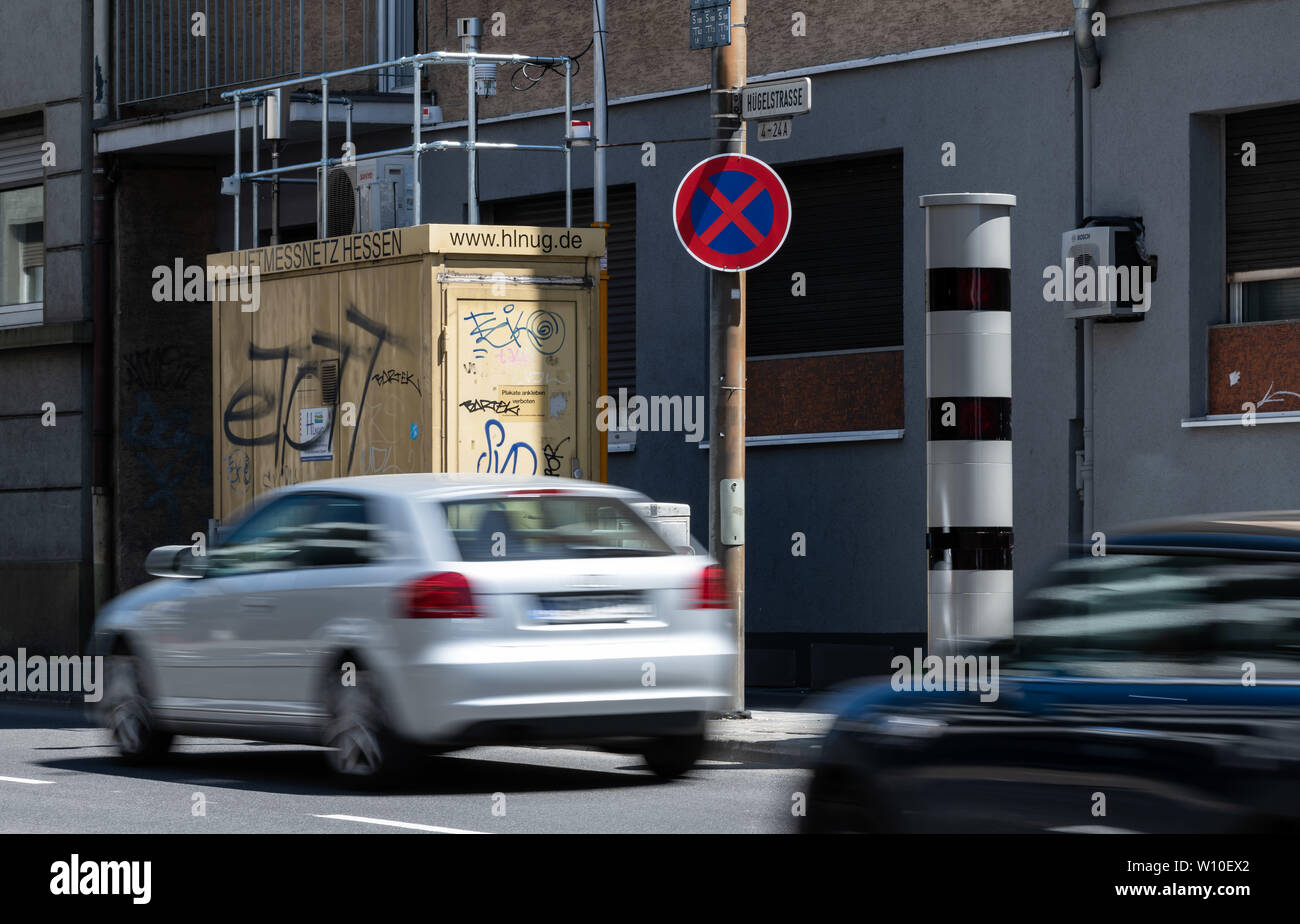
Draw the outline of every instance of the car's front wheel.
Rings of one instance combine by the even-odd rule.
[[[103,711],[112,742],[123,758],[131,763],[146,763],[161,758],[171,747],[174,736],[158,727],[150,705],[138,658],[126,653],[109,656],[107,666],[107,686]]]
[[[361,669],[355,673],[354,683],[330,682],[327,688],[327,699],[329,715],[324,744],[330,748],[328,759],[332,770],[351,785],[365,787],[391,784],[409,768],[411,760],[410,750],[392,730],[386,714],[376,679],[369,670]]]

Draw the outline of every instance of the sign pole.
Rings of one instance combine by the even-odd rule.
[[[715,270],[710,270],[710,398],[712,431],[709,451],[710,553],[725,568],[729,596],[735,616],[737,655],[733,689],[733,714],[745,716],[745,631],[744,608],[745,569],[743,523],[745,462],[746,306],[746,274]],[[730,7],[731,35],[730,44],[712,49],[711,84],[712,154],[745,154],[745,124],[733,106],[734,94],[747,83],[747,0],[733,0]],[[722,515],[726,513],[730,522],[742,524],[739,532],[731,528],[724,537]]]

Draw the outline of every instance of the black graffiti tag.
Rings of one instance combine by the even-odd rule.
[[[543,451],[546,467],[545,475],[556,475],[560,473],[563,459],[560,453],[564,443],[568,441],[571,437],[566,437],[554,446],[549,442],[544,445]]]
[[[290,435],[288,415],[298,388],[304,379],[320,375],[319,360],[301,362],[306,355],[305,349],[291,346],[265,348],[250,342],[249,359],[254,362],[280,361],[277,393],[273,394],[259,390],[250,382],[243,383],[234,392],[223,413],[223,430],[228,441],[234,446],[256,446],[275,445],[275,468],[280,469],[282,450],[285,445],[300,451],[317,441],[299,442]],[[356,412],[358,417],[362,414],[380,351],[385,343],[403,346],[386,325],[368,317],[353,306],[349,306],[345,314],[346,322],[374,339],[368,347],[357,351],[369,359]],[[339,359],[339,377],[342,381],[355,348],[351,341],[345,343],[329,332],[318,329],[311,333],[310,344],[335,352]],[[275,414],[276,426],[268,432],[248,437],[239,436],[232,431],[231,423],[260,420],[273,410]],[[293,381],[286,394],[286,381],[290,358],[301,360]],[[351,472],[359,429],[354,427],[345,473]],[[329,440],[332,446],[338,414],[333,414],[330,420]]]
[[[484,411],[496,414],[500,416],[519,416],[522,403],[515,401],[507,401],[491,399],[471,399],[461,402],[460,406],[471,413]]]

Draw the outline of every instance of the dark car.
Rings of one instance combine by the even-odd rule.
[[[901,831],[1244,832],[1300,829],[1300,512],[1232,515],[1142,526],[1110,539],[1103,555],[1084,550],[1055,567],[1050,583],[1027,595],[1016,615],[1015,639],[958,653],[963,658],[997,658],[995,692],[933,687],[956,674],[935,670],[935,683],[917,686],[909,676],[863,687],[850,696],[827,738],[810,787],[804,831]]]

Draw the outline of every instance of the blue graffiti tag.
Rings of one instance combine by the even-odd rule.
[[[535,309],[529,313],[497,320],[495,310],[470,313],[463,318],[475,325],[470,335],[476,338],[475,343],[486,343],[491,347],[499,349],[509,346],[524,346],[529,343],[544,355],[552,355],[561,349],[566,339],[565,325],[562,318],[553,312],[545,309]],[[504,314],[510,315],[516,307],[510,304],[503,307]],[[482,348],[476,348],[477,356]]]
[[[485,436],[488,448],[478,457],[476,472],[484,472],[484,462],[487,461],[488,465],[486,472],[496,474],[503,473],[518,474],[518,457],[521,449],[528,452],[532,457],[532,469],[525,474],[537,474],[538,458],[536,452],[524,441],[515,442],[503,456],[498,450],[505,444],[505,428],[499,420],[491,419],[485,423]],[[494,427],[499,434],[494,445],[492,432]]]

